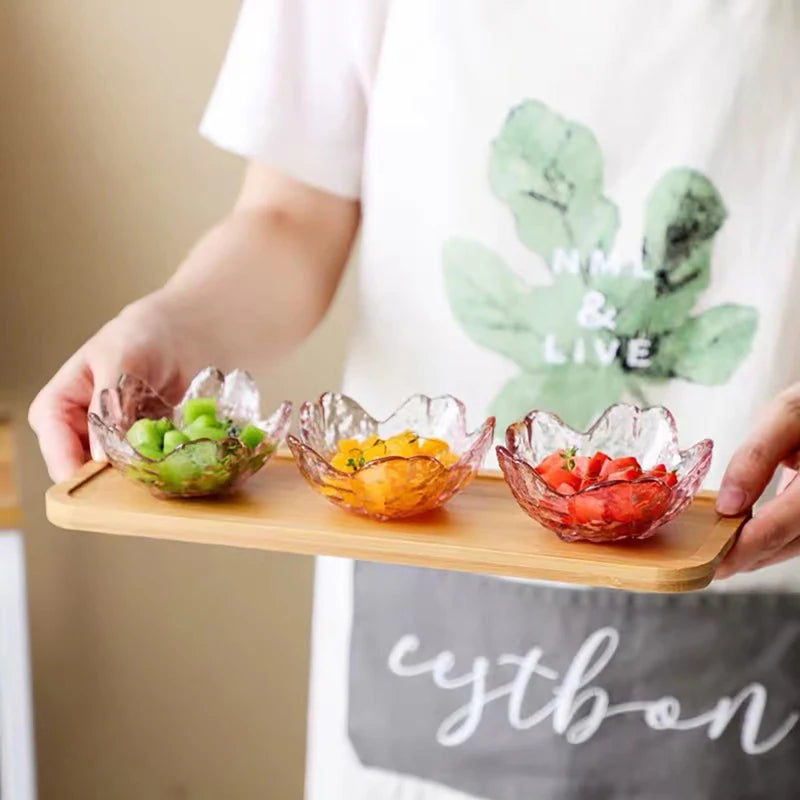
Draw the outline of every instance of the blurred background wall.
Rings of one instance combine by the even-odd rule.
[[[237,159],[216,151],[196,135],[196,127],[217,72],[238,7],[237,0],[198,3],[194,0],[4,0],[0,5],[0,298],[0,400],[16,413],[22,490],[25,508],[39,788],[41,800],[101,800],[301,798],[302,788],[312,563],[309,559],[225,548],[130,540],[55,530],[44,519],[43,494],[49,482],[23,417],[30,399],[64,359],[125,303],[159,285],[175,267],[195,238],[231,204],[243,166]],[[292,358],[259,378],[267,402],[311,396],[338,382],[348,295],[347,287],[322,329]]]

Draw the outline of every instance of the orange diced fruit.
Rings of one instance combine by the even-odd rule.
[[[377,443],[365,448],[363,452],[363,456],[366,462],[368,462],[391,455],[387,446],[387,443],[381,442]]]
[[[448,451],[449,447],[447,443],[441,440],[432,438],[423,441],[420,447],[420,452],[425,455],[435,456],[441,453]]]
[[[337,450],[341,453],[346,453],[354,449],[359,449],[360,445],[359,441],[355,439],[346,439],[340,440],[337,444]]]

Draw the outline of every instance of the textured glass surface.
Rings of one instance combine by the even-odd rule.
[[[644,539],[654,534],[659,527],[678,516],[687,506],[700,487],[710,467],[713,443],[705,439],[686,450],[680,450],[675,422],[669,411],[660,407],[641,409],[627,404],[619,404],[609,408],[585,434],[566,426],[556,415],[536,410],[507,429],[506,446],[497,448],[499,464],[516,500],[529,515],[567,541],[608,542],[631,538]],[[578,455],[590,456],[601,450],[611,457],[635,456],[644,470],[662,462],[669,470],[677,470],[678,483],[670,489],[659,479],[645,476],[634,481],[606,481],[595,484],[572,495],[562,495],[553,490],[535,471],[535,466],[553,451],[576,447]]]
[[[376,421],[353,400],[340,394],[327,393],[317,403],[304,403],[300,413],[300,438],[289,436],[287,440],[301,472],[312,487],[332,502],[350,511],[381,520],[386,520],[417,515],[439,507],[464,487],[475,476],[491,444],[494,433],[494,419],[489,417],[476,432],[467,433],[465,407],[454,397],[429,398],[424,396],[413,396],[385,421]],[[341,439],[363,439],[372,435],[387,438],[410,429],[422,438],[436,438],[446,442],[459,459],[448,468],[431,456],[390,457],[374,460],[354,473],[341,472],[328,463]]]
[[[240,369],[225,375],[215,368],[206,368],[194,378],[180,403],[173,407],[165,401],[142,380],[127,373],[121,376],[115,389],[102,391],[100,399],[100,415],[89,414],[89,425],[101,443],[108,460],[126,476],[146,486],[157,495],[171,497],[192,497],[216,494],[233,489],[263,466],[285,436],[290,423],[291,403],[285,402],[268,418],[261,420],[259,392],[252,378]],[[159,460],[152,460],[141,455],[132,448],[124,436],[137,419],[167,417],[177,425],[181,425],[183,405],[188,398],[211,397],[216,398],[218,414],[240,426],[249,423],[261,428],[267,436],[255,449],[249,449],[234,436],[217,441],[201,439],[183,444]]]

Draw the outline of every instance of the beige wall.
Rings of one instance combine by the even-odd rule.
[[[43,800],[186,798],[300,798],[302,789],[311,563],[308,559],[218,548],[131,540],[57,531],[46,523],[41,504],[47,480],[28,431],[19,425],[25,503],[40,795]],[[197,235],[225,209],[235,191],[242,164],[203,142],[194,132],[234,19],[237,1],[143,0],[5,0],[0,7],[0,265],[3,279],[0,312],[0,394],[20,414],[36,390],[67,355],[124,303],[162,282]],[[267,402],[314,394],[337,382],[342,344],[342,299],[338,309],[302,352],[261,379]]]

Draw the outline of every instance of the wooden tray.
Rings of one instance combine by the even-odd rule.
[[[630,544],[602,545],[563,542],[529,518],[517,505],[501,477],[481,476],[442,510],[425,518],[379,523],[349,514],[316,495],[305,483],[290,459],[275,458],[236,495],[224,498],[164,501],[128,480],[104,462],[87,463],[71,481],[51,487],[46,496],[47,517],[53,524],[68,529],[315,555],[325,555],[444,569],[655,592],[680,592],[702,588],[712,580],[714,568],[732,544],[744,518],[719,518],[714,511],[714,494],[700,494],[686,513],[648,540]]]
[[[0,415],[0,529],[10,529],[18,527],[21,522],[21,516],[14,477],[15,465],[15,458],[11,424]]]

